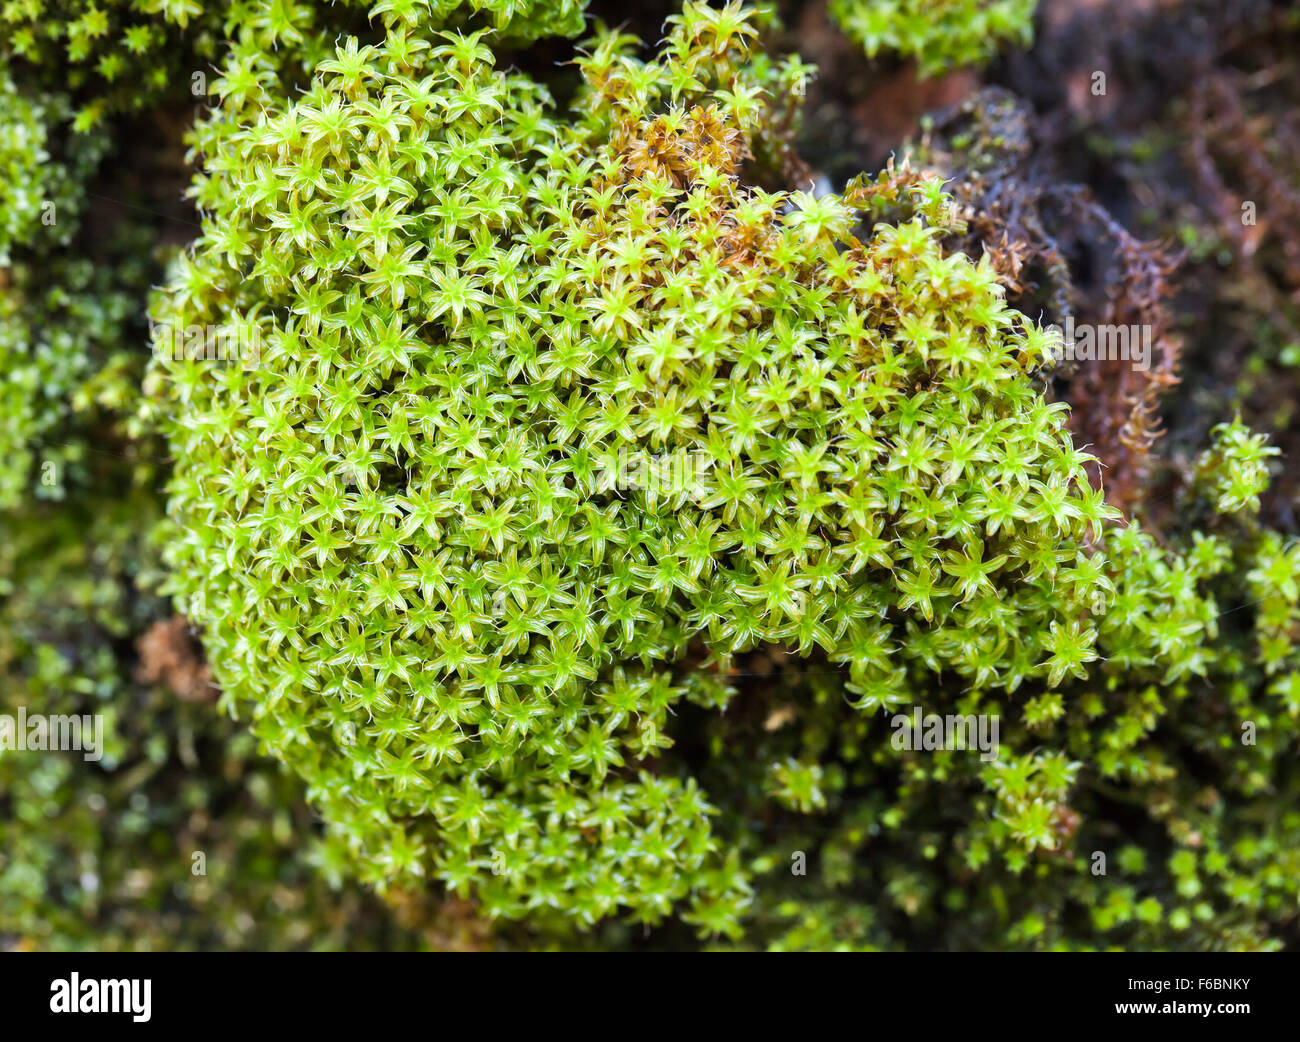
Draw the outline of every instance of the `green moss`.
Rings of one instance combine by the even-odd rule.
[[[1278,455],[1278,449],[1266,445],[1266,436],[1251,432],[1238,418],[1231,422],[1218,425],[1211,433],[1214,440],[1212,448],[1203,453],[1198,462],[1196,479],[1204,486],[1207,497],[1213,501],[1218,512],[1228,514],[1246,511],[1257,513],[1260,505],[1258,496],[1268,488],[1269,476],[1266,462],[1269,457]]]
[[[420,934],[398,928],[370,899],[335,890],[320,869],[331,861],[296,785],[272,763],[255,755],[253,739],[206,704],[184,703],[164,686],[142,684],[134,674],[133,639],[156,617],[163,605],[139,592],[139,583],[156,555],[139,537],[161,507],[151,489],[158,475],[147,464],[135,468],[121,461],[102,469],[111,498],[81,493],[60,504],[0,515],[0,714],[99,715],[103,720],[102,760],[86,760],[80,752],[2,751],[0,762],[0,948],[135,950],[409,947],[422,945]]]
[[[206,172],[197,189],[213,216],[154,317],[183,326],[254,324],[265,344],[255,368],[172,361],[153,374],[176,458],[169,557],[180,607],[203,626],[218,681],[270,750],[293,765],[374,884],[433,879],[477,895],[491,914],[594,921],[621,908],[651,923],[677,907],[704,931],[736,932],[748,884],[710,825],[711,800],[671,752],[670,715],[682,700],[722,709],[734,694],[725,677],[737,654],[776,644],[842,664],[855,705],[866,714],[910,703],[909,666],[1004,690],[1079,674],[1095,656],[1089,612],[1106,586],[1085,545],[1107,515],[1054,408],[1031,385],[1047,339],[1003,306],[990,269],[943,256],[923,219],[853,237],[854,211],[869,201],[766,194],[739,179],[764,123],[763,87],[781,83],[781,66],[748,64],[742,13],[689,7],[654,62],[631,59],[628,39],[606,34],[578,61],[588,85],[564,123],[535,83],[496,71],[482,36],[433,38],[395,21],[379,48],[346,41],[300,100],[224,83],[225,109],[200,136]],[[817,806],[807,768],[769,771],[770,800]],[[691,464],[689,480],[613,472],[651,460]]]
[[[163,98],[207,98],[205,76],[227,39],[256,43],[266,60],[280,64],[282,51],[297,56],[307,55],[349,23],[352,0],[337,4],[306,0],[222,0],[206,3],[195,0],[0,0],[0,56],[9,55],[26,72],[50,87],[57,86],[83,100],[76,119],[77,130],[90,130],[112,113],[139,110],[156,104]],[[575,36],[582,31],[584,2],[580,0],[447,0],[417,5],[405,0],[389,0],[374,9],[400,19],[414,12],[434,25],[489,25],[508,38],[526,41],[549,35]]]
[[[151,231],[136,224],[110,228],[101,220],[93,232],[83,228],[89,187],[111,145],[106,134],[73,132],[69,98],[19,86],[0,61],[0,200],[0,510],[14,509],[25,501],[62,498],[71,481],[88,481],[87,444],[116,424],[107,414],[135,397],[144,357],[136,342],[145,327],[140,304],[149,279],[157,275]]]
[[[149,252],[131,236],[90,263],[71,238],[32,227],[33,203],[61,192],[75,218],[101,139],[68,133],[72,103],[17,76],[0,97],[21,133],[0,158],[41,190],[0,196],[11,253],[0,289],[0,364],[10,380],[0,563],[0,706],[105,714],[107,757],[0,756],[0,936],[17,947],[407,947],[448,940],[398,929],[356,892],[359,879],[405,910],[464,894],[485,917],[522,920],[533,944],[608,948],[647,944],[801,949],[1275,949],[1296,939],[1300,815],[1294,750],[1300,706],[1300,549],[1257,519],[1273,449],[1238,422],[1217,428],[1168,531],[1116,522],[1039,382],[1051,339],[1004,303],[992,269],[942,249],[954,212],[936,179],[888,170],[825,197],[762,190],[787,152],[802,64],[756,51],[756,15],[688,5],[652,59],[632,37],[601,29],[577,51],[582,87],[567,107],[502,57],[518,40],[579,31],[579,6],[401,2],[348,35],[353,12],[303,5],[234,7],[211,111],[190,134],[203,232],[151,306],[156,329],[208,347],[235,331],[258,347],[240,361],[156,355],[134,424]],[[163,608],[144,592],[165,567],[176,606],[197,625],[233,723],[137,678],[132,644]],[[992,748],[907,748],[895,717],[916,711],[998,721]],[[978,60],[949,24],[894,15],[890,31],[927,71]],[[169,518],[146,545],[166,454]],[[491,943],[476,919],[451,943]],[[175,22],[176,9],[131,11]]]
[[[8,56],[24,78],[70,93],[80,101],[73,126],[82,133],[101,126],[106,116],[114,112],[140,109],[156,102],[183,69],[189,56],[201,54],[208,62],[215,54],[215,29],[220,19],[217,6],[207,8],[191,0],[5,0],[0,5],[1,55]],[[183,46],[180,30],[194,30]]]
[[[127,232],[101,261],[63,255],[45,262],[26,261],[0,273],[13,281],[0,292],[0,413],[5,417],[0,432],[0,508],[12,508],[33,500],[63,498],[71,482],[90,482],[95,466],[93,445],[120,424],[111,413],[133,398],[143,366],[140,280],[149,273],[149,237]]]
[[[43,248],[67,244],[76,231],[83,202],[84,182],[97,166],[108,146],[102,135],[75,135],[70,131],[71,109],[66,95],[21,89],[4,62],[0,57],[0,270],[11,266],[15,244]]]
[[[844,0],[831,0],[830,11],[847,36],[863,47],[870,58],[885,50],[917,60],[922,77],[935,76],[956,68],[984,65],[1008,42],[1024,48],[1033,40],[1033,17],[1038,0]]]

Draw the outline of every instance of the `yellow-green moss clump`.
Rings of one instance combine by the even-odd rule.
[[[430,33],[416,4],[377,47],[345,40],[302,98],[284,98],[231,65],[218,115],[200,134],[205,234],[154,314],[160,323],[253,329],[263,346],[256,367],[172,361],[153,375],[177,458],[170,553],[179,605],[204,628],[217,679],[269,748],[293,766],[375,884],[435,879],[475,894],[492,914],[594,922],[621,909],[650,922],[676,910],[707,931],[735,932],[748,897],[747,872],[711,825],[715,800],[672,755],[671,716],[682,699],[723,711],[736,654],[776,644],[838,664],[862,714],[911,704],[914,671],[1002,692],[1085,673],[1108,583],[1090,545],[1107,514],[1063,428],[1061,406],[1047,406],[1029,379],[1050,345],[1004,304],[990,270],[941,253],[924,219],[854,237],[855,198],[770,195],[743,178],[772,93],[789,91],[782,66],[747,57],[751,26],[741,10],[688,7],[654,62],[632,59],[628,38],[603,34],[578,61],[587,85],[566,122],[532,81],[496,70],[487,36]],[[651,462],[689,460],[690,481],[656,480]],[[769,796],[801,783],[776,771]]]
[[[922,76],[932,77],[956,68],[985,65],[1006,44],[1027,47],[1033,39],[1033,17],[1039,0],[831,0],[830,11],[847,36],[862,46],[870,58],[885,50],[917,61]]]

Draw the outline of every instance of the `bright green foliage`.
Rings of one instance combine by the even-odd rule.
[[[1265,445],[1265,436],[1253,432],[1238,420],[1218,425],[1212,432],[1214,442],[1212,448],[1203,453],[1198,462],[1197,477],[1219,513],[1233,513],[1244,510],[1255,513],[1259,510],[1259,496],[1267,487],[1269,479],[1267,459],[1278,454],[1279,450]]]
[[[103,714],[103,759],[87,762],[80,752],[0,751],[0,948],[118,949],[409,947],[419,938],[395,929],[371,901],[332,890],[318,868],[328,862],[295,783],[253,751],[253,739],[209,705],[184,704],[165,688],[145,688],[132,680],[131,638],[156,617],[161,604],[138,593],[137,582],[156,556],[138,536],[157,513],[155,468],[116,461],[98,471],[103,489],[0,518],[0,713]]]
[[[52,87],[68,91],[85,101],[76,114],[75,128],[82,132],[98,126],[110,112],[138,109],[155,101],[182,67],[184,56],[195,52],[209,61],[216,55],[213,30],[219,18],[196,0],[0,0],[0,57],[11,56],[24,73]],[[181,44],[180,29],[193,29],[189,39],[193,52]]]
[[[917,60],[922,76],[935,76],[954,68],[983,65],[1008,41],[1025,48],[1033,39],[1033,16],[1039,0],[831,0],[830,12],[848,36],[864,47],[869,58],[886,49]]]
[[[334,889],[341,881],[312,821],[298,783],[254,753],[254,740],[210,706],[179,703],[173,692],[136,682],[134,640],[164,607],[138,590],[157,558],[143,540],[162,509],[157,493],[163,477],[147,460],[162,447],[130,444],[127,417],[134,412],[146,354],[145,291],[158,276],[151,229],[97,218],[92,229],[84,227],[85,193],[108,146],[104,131],[74,132],[70,102],[63,93],[44,94],[0,59],[0,713],[13,720],[24,706],[31,714],[100,714],[104,721],[104,758],[87,762],[80,753],[0,749],[0,949],[129,949],[335,947],[411,947],[425,942],[396,928],[375,902]]]
[[[102,409],[120,407],[138,381],[142,353],[134,344],[144,327],[138,301],[151,273],[151,247],[148,232],[127,228],[105,237],[91,248],[79,240],[85,188],[108,147],[102,134],[72,134],[68,124],[68,102],[59,94],[33,100],[8,77],[0,63],[0,162],[10,174],[0,181],[0,509],[12,508],[24,499],[62,497],[71,473],[84,470],[84,442],[75,435],[103,422]]]
[[[12,225],[12,252],[0,270],[0,714],[102,714],[105,744],[101,761],[86,761],[80,753],[0,749],[0,948],[70,949],[352,947],[418,945],[421,939],[394,929],[372,902],[334,891],[318,869],[331,861],[316,838],[297,783],[254,754],[253,739],[208,706],[179,703],[174,693],[135,682],[134,640],[164,607],[139,591],[142,578],[158,564],[144,537],[162,509],[157,492],[163,477],[149,461],[162,447],[130,444],[126,417],[134,411],[145,354],[144,296],[156,271],[149,228],[98,224],[99,237],[80,230],[78,202],[104,143],[95,135],[71,135],[35,154],[35,194],[58,200],[55,224],[44,224],[18,191],[5,201],[23,216]],[[30,107],[40,123],[4,125],[7,131],[50,130],[59,103]],[[21,100],[8,82],[0,104]]]
[[[143,370],[141,292],[151,270],[149,238],[130,228],[117,234],[114,248],[92,258],[66,256],[22,261],[0,275],[11,283],[0,287],[0,509],[13,508],[25,500],[63,497],[71,480],[87,481],[96,449],[87,447],[119,424],[107,411],[122,408]]]
[[[104,950],[154,948],[410,947],[422,939],[395,929],[374,902],[330,888],[341,880],[318,837],[297,783],[254,752],[254,740],[207,705],[181,704],[172,692],[135,681],[134,639],[163,612],[163,603],[140,592],[143,578],[159,566],[144,537],[159,516],[161,474],[149,459],[163,449],[127,440],[145,356],[144,297],[156,277],[150,229],[129,225],[80,236],[77,201],[93,167],[94,135],[75,135],[64,143],[82,155],[78,176],[61,181],[57,223],[24,220],[16,230],[12,256],[0,269],[0,711],[12,720],[23,706],[32,714],[102,714],[105,755],[93,763],[79,753],[0,749],[0,947]],[[67,169],[41,154],[41,174],[62,178]]]
[[[1112,537],[1108,554],[1117,597],[1098,638],[1105,662],[1092,685],[1098,700],[1089,704],[1095,724],[1079,719],[1069,740],[1071,753],[1094,765],[1093,799],[1111,795],[1142,811],[1151,825],[1159,824],[1171,852],[1166,863],[1123,870],[1134,879],[1134,897],[1121,905],[1124,888],[1091,902],[1093,923],[1103,933],[1129,934],[1140,948],[1174,943],[1193,921],[1203,924],[1200,944],[1241,948],[1278,946],[1268,924],[1294,929],[1300,897],[1300,814],[1294,810],[1300,789],[1295,753],[1295,718],[1300,706],[1277,700],[1286,685],[1266,679],[1295,667],[1297,557],[1283,553],[1278,537],[1241,520],[1218,535],[1191,534],[1177,550],[1163,550],[1134,526]],[[1157,901],[1164,911],[1144,917],[1143,902]],[[1099,827],[1096,809],[1079,807]]]
[[[132,678],[130,643],[161,609],[138,591],[158,566],[142,541],[160,474],[140,461],[165,449],[125,441],[149,253],[132,239],[90,261],[71,253],[75,225],[32,228],[33,203],[63,190],[74,218],[99,139],[67,135],[69,104],[7,86],[0,103],[50,161],[7,143],[0,161],[42,187],[0,195],[14,257],[0,269],[0,370],[7,379],[1,492],[25,512],[0,515],[0,711],[105,712],[107,760],[1,754],[0,947],[404,946],[428,942],[371,921],[364,902],[326,889],[362,877],[400,905],[447,888],[566,945],[643,943],[639,922],[663,924],[649,943],[682,946],[686,928],[722,943],[774,948],[1275,948],[1297,939],[1300,833],[1295,745],[1300,709],[1300,549],[1255,520],[1272,450],[1237,422],[1220,427],[1193,480],[1184,531],[1114,525],[1061,421],[1033,382],[1052,347],[1045,333],[1003,306],[992,271],[941,251],[947,201],[937,181],[888,171],[828,197],[761,192],[782,150],[802,66],[754,50],[756,15],[687,6],[656,59],[641,61],[638,40],[601,30],[576,61],[585,85],[567,110],[502,57],[517,40],[580,29],[579,5],[391,1],[367,28],[358,11],[308,3],[230,5],[231,50],[211,84],[219,103],[192,135],[204,232],[152,308],[156,323],[256,331],[262,349],[253,364],[157,359],[146,389],[175,461],[162,540],[177,603],[199,628],[236,725]],[[897,748],[893,712],[997,717],[995,750]],[[895,38],[929,71],[976,59],[949,22],[894,14]],[[252,756],[253,739],[294,771],[293,781]],[[303,787],[327,824],[317,837],[297,799]],[[207,852],[208,878],[190,874],[196,849]],[[187,46],[207,46],[196,9]],[[134,14],[176,22],[173,7]]]
[[[154,104],[169,90],[207,101],[205,77],[226,38],[249,45],[259,64],[281,65],[284,53],[309,59],[312,51],[346,24],[352,0],[329,4],[321,0],[224,0],[205,3],[198,0],[0,0],[0,59],[9,54],[49,85],[68,90],[85,100],[77,114],[77,129],[89,130],[113,112],[137,110]],[[435,25],[490,25],[511,39],[530,40],[549,35],[575,36],[583,30],[583,0],[446,0],[415,4],[407,0],[386,0],[375,9],[398,17],[417,8],[422,18]]]
[[[70,128],[70,106],[65,96],[58,94],[43,95],[21,90],[0,58],[0,270],[10,266],[15,244],[43,247],[67,243],[76,231],[83,184],[101,159],[107,145],[101,135],[72,135]]]
[[[656,61],[634,60],[629,38],[603,34],[578,62],[587,83],[572,123],[559,123],[538,85],[495,69],[485,36],[429,36],[417,4],[376,47],[345,40],[305,95],[285,100],[257,82],[222,79],[223,108],[198,138],[206,172],[196,191],[212,218],[154,318],[186,325],[256,324],[264,345],[256,368],[173,361],[154,372],[176,458],[169,553],[180,607],[202,626],[219,683],[270,750],[293,766],[375,884],[431,879],[474,892],[491,914],[594,922],[620,908],[651,922],[678,908],[703,931],[735,933],[748,886],[710,826],[711,806],[683,761],[671,759],[670,715],[683,700],[720,710],[734,693],[725,676],[736,654],[775,644],[841,664],[861,713],[912,703],[911,676],[949,675],[961,684],[1006,691],[1085,674],[1106,585],[1087,548],[1107,515],[1061,422],[1029,380],[1045,357],[1046,337],[1003,306],[991,269],[942,254],[924,219],[854,237],[856,198],[772,195],[746,186],[742,174],[764,125],[764,90],[788,94],[796,68],[746,59],[752,28],[739,9],[686,8]],[[697,460],[686,486],[605,480],[619,457]],[[818,807],[818,773],[790,763],[764,773],[773,802]]]
[[[1115,587],[1087,679],[1035,694],[1017,706],[1001,703],[1001,750],[991,765],[961,751],[898,752],[883,729],[849,718],[839,678],[778,673],[775,700],[791,707],[789,725],[729,714],[712,726],[709,791],[724,792],[751,815],[764,761],[816,762],[824,779],[819,814],[802,827],[792,815],[745,822],[736,837],[761,877],[753,920],[769,947],[1273,950],[1295,940],[1300,911],[1300,776],[1296,760],[1297,640],[1300,636],[1300,551],[1247,521],[1235,521],[1219,535],[1193,534],[1164,549],[1136,524],[1111,532],[1106,541],[1105,578]],[[806,852],[808,878],[790,874],[795,851]],[[975,696],[965,695],[955,711],[969,712]],[[727,748],[745,748],[745,758],[720,756]]]
[[[426,4],[417,0],[382,0],[371,9],[375,16],[389,13],[400,19],[405,12],[427,7],[428,13],[421,16],[428,24],[469,29],[477,28],[485,24],[496,30],[500,38],[515,40],[531,40],[547,36],[576,37],[583,32],[586,0],[432,0]]]

